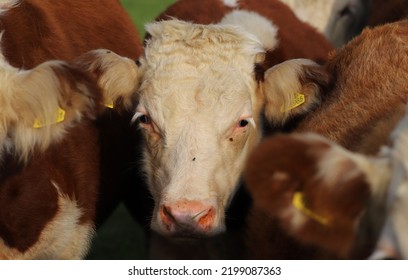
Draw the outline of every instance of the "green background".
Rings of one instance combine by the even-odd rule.
[[[112,260],[117,259],[147,259],[148,256],[144,234],[142,229],[129,215],[123,205],[122,204],[102,226],[97,232],[92,244],[91,249],[86,259]],[[155,17],[159,15],[169,5],[177,1],[175,0],[120,0],[132,18],[143,39],[144,33],[144,24],[153,21]]]
[[[168,6],[177,0],[121,0],[121,2],[125,8],[131,16],[141,35],[143,36],[144,32],[144,24],[150,22]]]

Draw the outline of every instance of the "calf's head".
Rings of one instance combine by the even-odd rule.
[[[256,148],[249,158],[245,173],[245,179],[250,193],[254,200],[254,204],[271,217],[276,218],[287,232],[303,243],[317,246],[343,257],[348,257],[361,253],[356,251],[364,248],[366,242],[373,237],[360,230],[373,220],[382,220],[377,213],[375,217],[370,217],[371,210],[377,203],[373,201],[381,199],[383,190],[389,179],[389,161],[385,158],[371,158],[348,151],[336,144],[316,134],[309,133],[305,134],[277,135],[266,139]],[[369,225],[373,228],[378,225]]]
[[[270,69],[263,73],[262,81],[256,79],[255,71],[256,65],[262,64],[266,50],[260,39],[252,33],[238,26],[225,24],[203,25],[187,23],[177,20],[170,20],[147,25],[147,31],[151,37],[146,43],[145,52],[140,61],[141,85],[139,91],[139,99],[134,119],[138,121],[146,140],[144,164],[155,205],[151,223],[152,228],[163,235],[180,236],[214,235],[224,230],[224,212],[234,194],[247,156],[261,138],[261,115],[263,111],[271,122],[282,123],[292,115],[304,113],[319,102],[319,94],[313,82],[307,83],[286,84],[285,79],[289,76],[297,75],[297,70],[314,77],[316,81],[324,78],[314,71],[317,67],[308,61],[295,59],[291,68]],[[254,26],[267,26],[265,32],[256,32],[276,36],[276,30],[271,26],[263,24]],[[262,21],[264,19],[248,13],[243,15]],[[295,92],[300,94],[285,94]]]

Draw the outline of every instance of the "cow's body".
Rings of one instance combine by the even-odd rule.
[[[145,168],[155,205],[151,221],[152,228],[160,234],[172,238],[182,237],[215,236],[225,231],[226,225],[225,220],[243,221],[245,213],[235,218],[230,216],[230,212],[225,213],[236,193],[243,165],[247,155],[260,140],[262,128],[262,113],[266,111],[267,119],[279,126],[294,115],[303,114],[319,102],[319,95],[308,96],[308,85],[301,83],[295,86],[301,87],[307,96],[305,103],[291,110],[294,97],[287,95],[267,82],[274,73],[272,66],[279,62],[292,58],[308,57],[322,62],[332,48],[324,37],[311,27],[301,22],[287,6],[276,0],[261,4],[257,1],[237,1],[206,0],[202,1],[181,0],[171,6],[158,17],[160,21],[147,26],[148,39],[145,46],[145,54],[141,57],[140,75],[142,80],[136,116],[146,137],[145,158]],[[242,257],[229,253],[228,258]],[[190,248],[188,253],[196,253],[195,249]],[[298,66],[303,67],[300,59]],[[212,255],[206,257],[220,257]]]
[[[131,91],[135,63],[107,51],[102,51],[74,60],[79,56],[92,49],[108,48],[123,56],[137,58],[141,50],[141,43],[129,17],[116,0],[100,2],[96,1],[62,1],[25,0],[1,2],[2,11],[0,15],[1,51],[1,123],[0,212],[0,258],[11,259],[73,259],[84,258],[96,225],[110,212],[119,199],[121,174],[129,165],[121,161],[129,159],[129,148],[126,142],[125,130],[117,129],[118,134],[107,133],[105,129],[123,126],[130,120],[125,117],[120,119],[113,111],[101,113],[101,104],[115,100],[102,100],[102,89],[114,95],[124,90]],[[113,83],[103,74],[116,64],[117,60],[126,63],[117,68]],[[55,116],[59,111],[58,106],[65,110],[65,117]],[[35,118],[42,119],[37,126],[33,124],[37,111],[40,115]],[[71,63],[56,62],[41,63],[57,59],[65,60]],[[123,142],[118,143],[121,136],[125,137]],[[119,71],[123,77],[118,78]],[[95,122],[96,117],[102,118]]]
[[[365,26],[366,26],[370,11],[371,1],[369,0],[279,0],[288,5],[302,21],[306,22],[314,27],[327,37],[332,44],[338,47],[343,45],[360,33]]]
[[[326,97],[318,108],[301,121],[295,131],[317,133],[342,146],[333,148],[331,143],[314,136],[280,136],[261,146],[248,163],[247,180],[256,205],[260,211],[276,221],[271,230],[273,235],[279,225],[302,243],[323,248],[339,257],[366,258],[373,248],[384,218],[383,206],[390,174],[388,161],[380,158],[373,164],[368,164],[363,156],[353,156],[350,151],[373,155],[378,153],[381,146],[389,143],[389,135],[404,114],[408,98],[408,54],[406,46],[408,39],[408,21],[402,21],[365,31],[331,57],[325,67],[332,78],[333,84],[326,91]],[[263,240],[255,240],[260,244]]]

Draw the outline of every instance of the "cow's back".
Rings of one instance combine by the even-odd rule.
[[[141,52],[141,43],[137,31],[128,15],[117,0],[102,1],[79,1],[24,0],[15,7],[2,14],[0,18],[1,24],[5,30],[2,41],[2,52],[10,63],[16,67],[31,68],[44,61],[52,59],[71,60],[83,53],[93,49],[104,48],[109,49],[120,55],[137,59]]]

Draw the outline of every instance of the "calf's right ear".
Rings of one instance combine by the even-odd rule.
[[[304,114],[308,112],[321,103],[322,96],[330,81],[330,76],[324,67],[308,59],[292,59],[276,65],[265,72],[264,80],[261,84],[261,88],[264,101],[265,117],[272,123],[282,124],[292,116]]]

